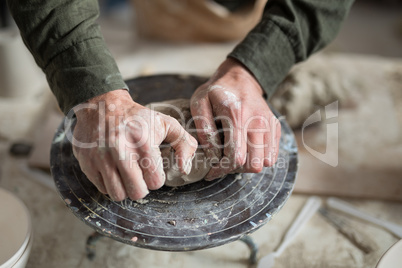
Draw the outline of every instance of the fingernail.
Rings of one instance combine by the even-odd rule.
[[[187,159],[189,160],[185,161],[183,171],[184,169],[185,174],[188,175],[190,174],[192,167],[192,163],[191,159]]]
[[[195,152],[191,155],[191,157],[184,161],[184,165],[183,170],[187,176],[188,175],[191,173],[192,167],[192,163],[194,159],[196,156],[197,151]]]

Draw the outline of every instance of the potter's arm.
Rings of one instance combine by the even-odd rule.
[[[128,92],[114,60],[106,46],[99,28],[95,23],[98,13],[97,0],[11,0],[7,2],[21,31],[22,38],[34,56],[36,61],[46,74],[49,83],[65,114],[73,107],[77,120],[73,135],[76,140],[72,146],[73,152],[87,178],[103,193],[109,194],[112,199],[120,201],[128,197],[134,200],[145,197],[150,190],[161,188],[165,179],[159,145],[163,142],[172,144],[180,172],[188,174],[188,163],[196,149],[197,142],[183,128],[178,121],[167,116],[156,114],[152,111],[134,102]],[[96,109],[83,109],[77,104],[85,102]]]
[[[97,0],[74,0],[70,1],[56,0],[49,1],[37,0],[8,0],[9,8],[20,30],[24,42],[33,55],[38,65],[45,73],[50,86],[57,99],[62,110],[66,113],[77,104],[84,102],[93,97],[113,90],[127,88],[116,65],[115,61],[106,46],[99,27],[95,22],[99,14],[98,4]]]
[[[270,97],[293,65],[303,60],[329,43],[336,35],[354,0],[269,0],[265,8],[261,21],[234,50],[229,56],[238,60],[251,71],[266,93]]]
[[[203,85],[198,88],[191,99],[191,108],[193,117],[204,120],[194,119],[198,131],[199,141],[207,148],[205,154],[213,153],[214,143],[210,141],[210,137],[217,132],[217,127],[211,115],[226,119],[226,126],[232,123],[230,130],[223,134],[225,147],[219,164],[214,166],[207,175],[210,179],[216,178],[231,172],[260,172],[264,167],[271,166],[277,161],[281,131],[279,122],[273,115],[263,97],[263,89],[268,97],[272,95],[277,86],[285,76],[293,64],[301,61],[328,43],[336,34],[353,1],[349,0],[332,1],[328,0],[268,0],[261,22],[254,28],[219,67],[213,76]],[[224,163],[231,164],[224,167]]]

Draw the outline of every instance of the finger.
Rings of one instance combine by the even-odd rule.
[[[161,188],[164,184],[166,179],[165,174],[163,170],[163,164],[161,154],[159,148],[150,150],[143,150],[147,148],[142,147],[142,155],[140,160],[139,165],[142,171],[143,177],[148,189],[155,190]]]
[[[213,166],[209,172],[206,177],[207,180],[211,180],[222,176],[229,173],[238,168],[244,165],[246,159],[247,147],[246,140],[243,129],[241,125],[241,111],[234,109],[228,109],[228,111],[223,113],[227,115],[221,118],[222,125],[224,133],[224,156],[217,165]]]
[[[107,192],[111,198],[115,201],[120,201],[124,200],[127,196],[125,189],[118,170],[110,154],[104,156],[103,161],[97,161],[98,165],[98,169],[102,175],[104,184]]]
[[[103,178],[100,172],[98,172],[96,176],[91,176],[91,178],[88,177],[92,183],[96,186],[99,191],[104,194],[107,194],[107,190],[103,181]]]
[[[109,139],[109,143],[111,147],[111,155],[119,173],[121,180],[127,195],[130,199],[135,200],[143,198],[149,193],[147,186],[143,178],[142,172],[138,162],[140,161],[140,155],[137,150],[139,145],[133,141],[142,140],[145,131],[142,127],[140,130],[134,131],[128,126],[133,123],[129,120],[123,128],[121,125],[115,130],[111,130],[110,132],[115,131],[114,135],[110,135]]]
[[[244,168],[244,172],[257,173],[261,172],[263,167],[264,161],[264,133],[253,132],[249,132],[248,134],[247,149],[248,153],[247,154],[247,160]]]
[[[107,194],[107,191],[103,181],[103,178],[100,172],[90,172],[82,170],[83,172],[87,177],[95,186],[101,193],[106,194]]]
[[[279,155],[280,142],[281,134],[281,125],[279,120],[276,120],[276,132],[274,144],[276,144],[275,148],[273,148],[274,154],[274,160],[272,164],[272,165],[276,163],[278,159]]]
[[[214,118],[212,107],[208,99],[203,97],[202,99],[192,100],[191,103],[191,111],[192,115],[197,131],[198,140],[204,150],[205,154],[208,159],[213,159],[216,163],[222,157],[221,146],[221,142],[217,128],[215,123]]]
[[[190,135],[179,123],[177,120],[171,117],[165,117],[166,129],[166,137],[164,141],[170,144],[175,151],[176,162],[180,171],[185,174],[189,174],[191,170],[191,162],[195,152],[197,148],[198,143],[195,138]]]
[[[92,160],[85,160],[80,157],[80,154],[76,153],[75,156],[79,163],[81,170],[86,176],[95,186],[98,190],[104,194],[106,194],[107,193],[103,180],[102,176],[99,171],[95,168],[95,165]]]
[[[272,114],[272,117],[270,121],[270,127],[269,132],[267,132],[264,136],[265,147],[264,166],[269,167],[269,166],[273,166],[276,162],[278,158],[279,150],[279,146],[281,134],[281,126],[279,120],[277,120]]]
[[[223,116],[221,120],[224,132],[224,155],[228,157],[231,163],[233,163],[233,168],[237,168],[244,165],[246,160],[247,146],[247,130],[243,126],[243,116],[241,106],[241,102],[236,95],[231,92],[223,91],[225,101],[223,102],[221,107],[217,107],[216,110],[221,110],[221,115]]]
[[[112,155],[115,162],[118,170],[127,195],[131,200],[137,200],[145,197],[149,192],[146,184],[143,178],[143,174],[138,162],[140,158],[139,154],[135,152],[128,152],[124,153],[124,158],[121,157],[123,153],[118,153],[117,151],[113,151]]]

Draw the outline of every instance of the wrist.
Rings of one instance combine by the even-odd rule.
[[[251,85],[247,90],[253,90],[259,94],[263,96],[264,92],[261,86],[255,77],[248,68],[235,58],[228,57],[218,68],[214,75],[211,78],[212,81],[217,81],[223,79],[233,79],[234,81],[238,81],[243,83],[245,82]]]
[[[78,105],[73,108],[75,114],[76,114],[77,118],[81,116],[85,116],[88,114],[98,113],[99,108],[101,103],[105,107],[109,107],[110,104],[115,107],[119,107],[124,103],[130,102],[134,103],[129,93],[126,89],[118,89],[116,90],[110,91],[100,95],[94,97],[85,102]],[[106,111],[110,111],[107,108]]]
[[[126,89],[116,89],[94,97],[88,100],[87,102],[90,103],[98,103],[102,101],[106,103],[112,103],[119,104],[115,102],[120,102],[121,100],[125,100],[127,99],[132,101],[132,99],[129,93]]]

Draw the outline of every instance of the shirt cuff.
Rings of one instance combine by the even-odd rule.
[[[57,99],[61,110],[66,114],[75,106],[88,100],[94,97],[108,92],[113,90],[122,89],[128,89],[120,73],[113,57],[107,48],[103,39],[97,38],[88,39],[74,45],[55,57],[46,68],[45,71],[49,85]]]
[[[236,46],[232,52],[228,56],[236,59],[248,68],[253,74],[266,93],[268,98],[272,96],[280,82],[284,79],[290,69],[295,63],[296,59],[294,54],[294,50],[288,37],[273,21],[267,21],[269,22],[259,24],[254,30],[250,32],[242,42]]]

